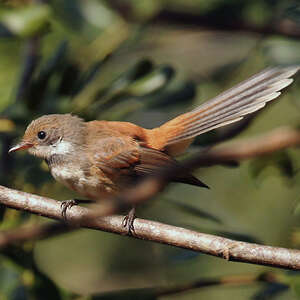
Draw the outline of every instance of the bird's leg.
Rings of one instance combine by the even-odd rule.
[[[66,214],[68,209],[69,209],[74,206],[78,205],[82,203],[86,204],[89,203],[93,203],[96,201],[91,200],[73,199],[69,200],[62,201],[61,206],[62,211],[61,212],[62,216],[65,221],[67,220],[67,216]]]
[[[133,224],[136,217],[135,213],[136,209],[134,205],[124,218],[122,224],[127,230],[127,234],[129,235],[133,235],[135,232],[134,226]]]

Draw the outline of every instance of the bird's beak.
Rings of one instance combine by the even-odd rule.
[[[32,143],[24,142],[20,142],[20,143],[16,145],[9,149],[8,153],[10,153],[21,150],[24,150],[32,147],[33,145]]]

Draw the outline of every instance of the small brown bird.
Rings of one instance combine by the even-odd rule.
[[[9,153],[27,148],[29,153],[46,160],[54,178],[76,192],[92,200],[98,200],[105,196],[117,193],[125,186],[133,183],[137,179],[145,175],[153,173],[160,167],[177,164],[174,157],[184,152],[196,136],[219,127],[241,120],[245,115],[256,111],[265,106],[266,102],[273,100],[280,95],[279,91],[292,83],[291,77],[299,70],[299,66],[269,68],[255,75],[196,108],[169,121],[157,128],[151,129],[146,129],[131,123],[125,122],[97,121],[86,122],[77,116],[69,114],[56,114],[43,116],[31,122],[27,128],[21,142],[10,149]],[[207,186],[191,174],[183,173],[174,175],[173,181],[199,186]]]

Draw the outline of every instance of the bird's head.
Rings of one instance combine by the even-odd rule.
[[[20,143],[16,145],[9,150],[10,153],[20,150],[28,149],[29,153],[44,159],[50,158],[54,154],[69,154],[73,152],[76,145],[82,145],[85,137],[85,124],[83,120],[76,116],[69,114],[52,114],[50,115],[45,115],[31,122],[28,126]]]

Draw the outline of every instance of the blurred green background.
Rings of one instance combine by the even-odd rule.
[[[124,0],[0,1],[0,125],[1,145],[0,178],[1,184],[25,191],[62,200],[76,196],[52,179],[44,163],[24,153],[8,156],[6,151],[22,134],[28,123],[34,118],[43,114],[73,112],[87,119],[127,120],[149,128],[154,127],[214,96],[225,89],[270,65],[285,63],[300,63],[300,6],[297,1],[283,0],[184,0]],[[212,257],[153,243],[91,230],[78,231],[37,242],[32,242],[2,250],[0,264],[0,299],[157,299],[151,288],[184,284],[197,279],[240,274],[259,274],[269,270],[278,273],[284,284],[256,284],[229,287],[217,286],[158,298],[179,300],[208,299],[300,299],[300,278],[298,273],[282,271],[260,266],[228,262]],[[179,184],[171,184],[163,194],[138,209],[138,216],[192,229],[242,240],[298,249],[300,245],[299,199],[300,191],[300,158],[298,149],[289,149],[266,157],[247,161],[234,168],[216,166],[199,170],[194,173],[210,186],[210,190]],[[299,78],[280,98],[267,106],[236,139],[262,133],[282,125],[300,126],[300,106],[299,94],[300,84]],[[49,220],[1,207],[1,231],[27,224],[38,224]],[[224,133],[222,129],[199,137],[187,156],[204,146],[216,143]]]

